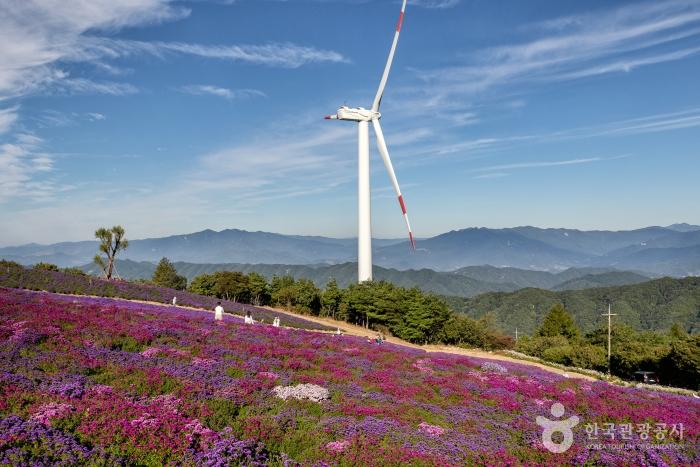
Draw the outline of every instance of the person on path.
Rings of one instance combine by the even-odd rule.
[[[223,320],[223,314],[224,310],[222,306],[221,307],[221,302],[217,302],[217,306],[215,308],[215,320],[219,321]]]
[[[177,298],[175,295],[172,300],[172,305],[175,306],[177,305]]]

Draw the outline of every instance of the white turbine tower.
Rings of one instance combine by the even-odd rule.
[[[402,6],[393,41],[380,83],[370,111],[362,107],[356,108],[350,108],[346,106],[341,106],[335,115],[331,115],[324,118],[358,122],[358,282],[372,280],[371,214],[370,187],[369,139],[369,122],[371,122],[376,135],[378,148],[396,193],[408,230],[410,245],[415,251],[415,242],[408,217],[405,205],[389,154],[379,121],[381,117],[379,110],[396,49],[404,17],[407,0],[403,0]]]

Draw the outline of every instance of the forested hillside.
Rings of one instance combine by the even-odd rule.
[[[418,287],[422,290],[448,296],[471,297],[478,294],[495,291],[510,292],[524,287],[559,288],[565,283],[571,283],[567,289],[636,283],[645,281],[650,278],[633,272],[619,271],[609,268],[573,268],[557,273],[509,268],[497,268],[490,266],[474,266],[451,272],[438,272],[430,269],[410,270],[399,270],[380,267],[375,265],[373,269],[375,280],[385,280],[403,287]],[[174,262],[177,271],[191,281],[197,275],[219,271],[237,271],[245,273],[256,272],[271,280],[273,276],[282,276],[289,275],[297,279],[303,278],[311,280],[317,287],[323,287],[331,279],[335,279],[341,287],[346,287],[357,281],[357,263],[347,263],[328,265],[249,264],[232,263],[222,264],[203,264],[180,262]],[[146,279],[152,276],[157,265],[149,262],[118,261],[116,267],[119,277],[127,279]],[[101,270],[94,263],[82,266],[83,271],[98,276]]]
[[[667,330],[676,322],[688,333],[700,333],[700,277],[689,277],[680,279],[666,278],[630,285],[555,292],[541,289],[529,288],[510,293],[488,293],[469,298],[448,298],[454,309],[474,318],[489,316],[497,327],[508,334],[513,334],[517,326],[520,333],[530,334],[541,325],[544,315],[557,303],[562,303],[573,316],[577,326],[586,333],[603,325],[602,313],[607,310],[608,303],[612,303],[612,311],[618,315],[614,318],[615,322],[625,323],[637,330]]]

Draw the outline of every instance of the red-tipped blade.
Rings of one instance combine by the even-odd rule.
[[[377,138],[377,143],[380,154],[384,163],[393,186],[397,196],[398,200],[407,229],[412,248],[415,250],[416,246],[408,216],[405,202],[398,183],[388,151],[381,127],[381,125],[377,119],[373,119],[372,122]]]
[[[403,0],[398,21],[394,35],[394,37],[380,82],[372,107],[372,111],[378,111],[380,107],[383,95],[391,68],[404,19],[407,0]]]

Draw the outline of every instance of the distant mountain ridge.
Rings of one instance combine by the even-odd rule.
[[[443,295],[470,297],[483,293],[497,291],[510,292],[526,287],[537,287],[554,290],[566,283],[571,288],[578,288],[611,285],[631,284],[649,280],[649,277],[630,272],[607,269],[572,269],[556,274],[547,272],[522,270],[511,268],[498,273],[499,269],[489,266],[471,267],[464,271],[450,272],[438,272],[428,269],[402,271],[374,266],[374,276],[375,280],[386,280],[403,287],[418,287],[423,290]],[[200,264],[176,262],[174,264],[179,273],[191,280],[198,275],[222,270],[239,271],[244,273],[257,272],[270,279],[274,276],[290,275],[297,279],[302,278],[310,279],[319,287],[325,286],[330,279],[334,278],[342,288],[357,281],[357,263],[345,263],[334,265],[233,264]],[[117,260],[116,271],[119,276],[126,279],[152,278],[156,265],[149,262],[136,262],[128,260]],[[99,268],[93,264],[85,264],[82,269],[91,274],[100,274]]]
[[[494,267],[559,272],[572,268],[609,268],[638,271],[643,274],[683,276],[700,274],[700,227],[687,224],[674,224],[667,227],[656,226],[626,231],[584,231],[573,229],[536,228],[527,226],[501,229],[471,228],[448,232],[431,238],[419,239],[417,252],[411,252],[405,239],[374,240],[374,263],[379,266],[401,270],[425,268],[444,272],[471,266],[490,265]],[[177,261],[193,263],[287,264],[309,265],[318,264],[342,264],[356,259],[356,240],[309,236],[285,235],[266,232],[252,232],[236,229],[219,231],[207,230],[190,234],[130,241],[130,247],[119,257],[136,261],[157,262],[162,256]],[[95,241],[84,241],[41,245],[34,244],[0,248],[0,257],[29,265],[42,261],[55,263],[61,266],[80,266],[90,261],[98,249]]]

